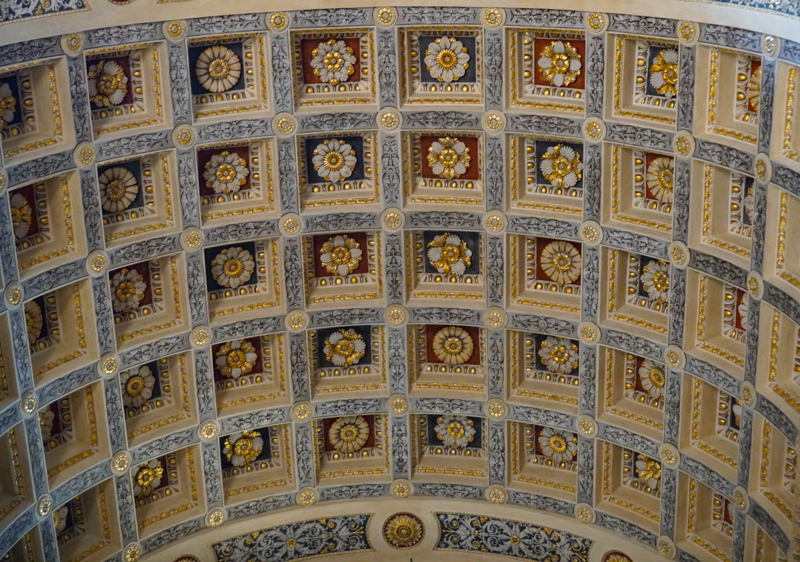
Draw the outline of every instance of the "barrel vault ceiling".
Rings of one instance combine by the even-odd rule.
[[[691,21],[560,10],[398,7],[259,13],[132,24],[0,46],[0,554],[13,561],[288,560],[364,553],[398,559],[493,554],[522,559],[620,562],[664,557],[690,561],[786,561],[794,553],[796,448],[800,407],[800,125],[796,102],[800,44],[760,33]]]

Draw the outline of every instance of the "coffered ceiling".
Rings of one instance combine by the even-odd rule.
[[[0,552],[9,560],[297,560],[340,553],[347,560],[504,556],[521,559],[619,562],[664,557],[690,561],[788,560],[794,553],[796,447],[800,409],[800,128],[796,104],[800,43],[716,24],[623,14],[528,8],[412,7],[348,8],[194,17],[187,2],[186,18],[77,31],[0,47],[0,446]]]

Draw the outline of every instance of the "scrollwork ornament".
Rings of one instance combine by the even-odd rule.
[[[4,292],[4,301],[7,308],[12,310],[18,308],[22,303],[24,294],[22,286],[17,282],[15,281],[8,284]]]
[[[293,213],[286,213],[279,219],[279,229],[282,235],[289,237],[297,237],[301,233],[303,224],[300,215]]]
[[[137,543],[129,543],[125,548],[123,554],[123,558],[125,562],[135,562],[140,559],[142,551],[140,545]]]
[[[111,458],[110,463],[112,473],[118,476],[127,472],[131,464],[131,457],[127,451],[120,451]]]
[[[5,190],[8,185],[8,174],[5,168],[1,166],[0,167],[0,193],[1,193]]]
[[[750,503],[750,499],[746,489],[741,486],[736,486],[734,489],[732,498],[734,503],[739,511],[746,513],[749,511]]]
[[[198,437],[202,442],[213,442],[220,431],[220,424],[215,420],[207,420],[200,423],[197,431]]]
[[[385,308],[384,317],[386,323],[396,327],[405,325],[408,320],[409,316],[407,309],[403,306],[398,304],[394,304]]]
[[[508,321],[508,315],[504,310],[498,307],[489,307],[483,314],[483,320],[485,325],[491,330],[502,330],[506,325]]]
[[[265,17],[268,28],[275,33],[279,33],[287,30],[289,27],[291,19],[288,13],[284,12],[274,12],[272,13],[267,13]]]
[[[37,499],[36,506],[36,512],[39,519],[41,520],[49,516],[54,506],[52,498],[49,494],[44,494]]]
[[[669,537],[665,536],[659,536],[657,540],[657,548],[661,555],[669,559],[673,559],[676,557],[677,551],[674,543]]]
[[[386,230],[395,231],[402,229],[405,222],[405,216],[402,210],[395,208],[386,208],[381,214],[381,222]]]
[[[579,503],[575,505],[574,512],[575,517],[582,522],[588,524],[593,524],[596,520],[596,513],[593,507],[585,503]]]
[[[679,347],[675,345],[668,345],[664,351],[664,355],[667,364],[669,368],[680,370],[684,368],[686,360],[685,352]]]
[[[688,246],[682,242],[678,241],[673,241],[669,247],[669,255],[672,265],[679,269],[686,269],[689,264],[691,255]]]
[[[491,234],[502,234],[506,229],[508,225],[508,218],[503,212],[495,210],[487,213],[483,216],[482,223],[485,230]]]
[[[199,250],[203,245],[205,237],[203,232],[199,229],[194,227],[191,227],[186,229],[181,233],[180,240],[181,247],[188,252],[194,252]]]
[[[508,491],[503,485],[494,484],[487,487],[484,494],[487,501],[497,504],[503,504],[507,503],[508,499]]]
[[[210,346],[212,338],[212,333],[210,328],[206,326],[197,326],[189,334],[190,345],[196,349],[204,349]]]
[[[500,8],[488,8],[483,10],[482,21],[483,26],[487,29],[498,29],[506,22],[506,14],[504,9]]]
[[[608,14],[595,12],[586,15],[586,24],[587,28],[591,34],[597,35],[601,34],[607,30],[610,20]]]
[[[171,134],[171,139],[174,146],[180,151],[190,150],[194,145],[197,139],[197,133],[194,127],[185,124],[181,124],[174,128]]]
[[[596,323],[589,321],[584,321],[579,324],[578,329],[578,334],[581,341],[585,344],[593,346],[599,342],[601,335],[600,327]]]
[[[93,167],[95,161],[97,152],[93,144],[85,141],[78,144],[73,151],[73,160],[77,168],[83,170],[87,170]]]
[[[301,401],[294,404],[290,412],[290,417],[295,421],[302,422],[308,420],[311,416],[313,411],[311,403],[306,401]]]
[[[596,435],[598,431],[598,426],[596,421],[591,416],[585,415],[580,415],[577,420],[577,428],[579,432],[583,435],[587,437],[592,437]]]
[[[405,498],[410,496],[413,492],[413,486],[411,482],[405,479],[395,479],[390,485],[390,494],[394,497],[401,498]]]
[[[685,159],[691,158],[695,150],[695,142],[693,137],[689,131],[681,130],[676,133],[673,138],[673,149],[678,158]]]
[[[391,7],[379,7],[374,9],[373,14],[375,23],[378,27],[385,28],[389,28],[395,25],[398,19],[398,14],[396,9]]]
[[[293,333],[299,333],[305,330],[309,322],[309,318],[306,312],[301,310],[296,310],[288,312],[284,320],[286,329]]]
[[[663,463],[668,466],[676,469],[680,463],[680,453],[676,447],[668,443],[664,443],[659,448],[659,456]]]
[[[117,374],[120,364],[120,360],[117,354],[112,352],[110,352],[101,356],[97,364],[97,371],[101,378],[108,379],[113,378]]]
[[[305,487],[297,492],[296,497],[296,501],[299,506],[309,506],[314,504],[318,501],[319,497],[318,491],[312,487]]]
[[[776,60],[780,52],[780,39],[772,35],[764,35],[761,44],[762,51],[765,57],[769,60]]]
[[[217,527],[222,525],[227,517],[226,511],[221,508],[214,508],[207,513],[204,521],[207,528],[212,528]]]
[[[505,129],[507,122],[507,118],[502,112],[495,110],[489,110],[483,114],[481,121],[483,129],[487,134],[496,136],[501,134]]]
[[[393,132],[397,130],[401,127],[403,119],[401,112],[397,108],[391,107],[385,107],[380,110],[376,116],[376,123],[379,129],[385,132]]]
[[[755,409],[758,396],[757,392],[753,384],[748,381],[743,381],[741,388],[741,397],[742,405],[746,408],[751,409]]]
[[[759,153],[754,160],[754,175],[756,179],[760,184],[765,185],[772,179],[773,167],[768,155],[763,153]]]
[[[603,121],[594,117],[590,117],[583,121],[581,129],[583,136],[586,141],[592,143],[598,143],[602,142],[606,135],[607,131],[607,127]]]
[[[273,118],[272,127],[277,137],[281,138],[285,138],[289,137],[295,133],[298,127],[297,119],[292,114],[283,112],[278,114]]]
[[[28,390],[20,397],[20,408],[23,418],[28,418],[33,416],[36,412],[38,405],[38,399],[34,391]]]
[[[408,399],[405,395],[401,394],[392,394],[388,399],[387,404],[391,413],[395,415],[403,415],[409,410],[410,404]]]
[[[162,30],[167,41],[174,43],[177,43],[183,40],[186,35],[187,29],[187,23],[183,20],[174,20],[170,21],[167,21],[162,24]]]
[[[95,250],[88,255],[85,261],[85,267],[87,272],[91,277],[95,278],[103,276],[106,272],[110,261],[109,257],[105,251],[101,250]]]
[[[583,243],[587,246],[591,247],[595,247],[600,245],[603,239],[603,230],[600,224],[595,221],[589,220],[583,222],[579,228],[579,234]]]
[[[762,299],[764,292],[764,284],[762,276],[756,271],[749,271],[746,282],[748,292],[751,298],[759,300]]]
[[[61,45],[63,50],[66,55],[73,58],[80,56],[83,51],[85,40],[84,33],[79,32],[62,35],[61,40]]]
[[[697,43],[699,36],[698,29],[699,31],[699,26],[695,22],[687,21],[679,21],[677,25],[678,34],[678,38],[682,45],[692,46]]]
[[[483,408],[485,413],[491,420],[500,421],[506,418],[509,412],[509,408],[506,402],[501,399],[493,398],[485,402]]]

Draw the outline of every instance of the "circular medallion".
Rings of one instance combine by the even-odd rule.
[[[208,512],[205,518],[205,523],[207,527],[216,527],[221,525],[225,522],[226,514],[224,510],[220,508],[215,508]]]
[[[609,551],[603,555],[602,562],[634,562],[631,558],[619,551]]]
[[[391,483],[390,488],[390,494],[395,497],[402,498],[408,497],[412,494],[413,488],[411,482],[405,479],[396,479]]]
[[[165,22],[162,25],[162,29],[167,40],[171,42],[176,43],[182,40],[186,34],[187,28],[186,22],[182,20],[175,20],[171,21]]]
[[[408,513],[396,513],[388,518],[384,524],[383,529],[383,536],[386,542],[394,548],[399,549],[409,549],[414,547],[421,541],[424,536],[424,526],[421,520],[415,515]]]
[[[380,7],[374,9],[374,19],[377,26],[385,28],[391,27],[396,23],[398,16],[396,8],[386,7]]]
[[[289,113],[280,113],[273,118],[272,127],[277,136],[282,137],[287,137],[293,134],[297,128],[297,122],[294,116]]]
[[[505,487],[501,485],[494,484],[487,487],[485,492],[485,496],[487,500],[493,503],[500,504],[505,504],[508,500],[508,493]]]
[[[276,32],[280,32],[286,30],[288,27],[290,22],[290,18],[289,14],[282,12],[276,12],[271,14],[267,14],[266,20],[267,24],[271,31]]]
[[[409,407],[409,400],[405,395],[401,394],[394,394],[388,398],[388,404],[390,408],[392,413],[396,415],[400,415],[404,414],[408,411]]]

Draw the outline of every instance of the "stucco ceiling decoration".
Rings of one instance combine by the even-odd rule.
[[[197,17],[74,32],[0,47],[0,554],[13,561],[302,559],[339,553],[348,559],[481,556],[618,562],[660,556],[691,561],[787,560],[795,556],[795,480],[800,391],[800,152],[797,97],[800,43],[743,29],[655,17],[545,9],[378,7]]]

